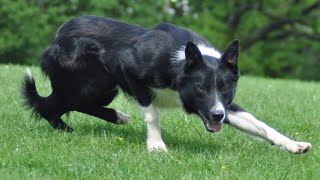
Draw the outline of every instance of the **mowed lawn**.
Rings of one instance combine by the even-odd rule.
[[[37,121],[30,116],[30,112],[21,106],[21,98],[18,90],[25,72],[26,66],[0,65],[0,116],[0,179],[291,179],[320,179],[320,173],[320,83],[289,80],[279,80],[250,77],[240,77],[236,99],[237,103],[276,129],[294,139],[312,143],[312,148],[308,153],[300,155],[291,154],[267,143],[251,137],[229,126],[225,125],[220,133],[214,134],[207,132],[199,118],[185,114],[181,109],[170,110],[166,109],[160,110],[161,121],[164,140],[168,146],[168,153],[148,153],[146,149],[146,129],[138,106],[120,94],[111,106],[131,115],[132,120],[129,124],[122,126],[114,125],[84,114],[74,112],[68,117],[62,117],[75,131],[71,133],[58,132],[52,129],[45,120]],[[44,96],[48,95],[51,91],[49,81],[42,76],[38,67],[31,67],[39,93]]]

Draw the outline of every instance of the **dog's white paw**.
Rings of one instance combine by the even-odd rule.
[[[282,146],[282,147],[286,150],[292,153],[297,154],[305,153],[312,147],[310,143],[304,142],[291,141],[286,143]]]
[[[117,110],[116,113],[117,113],[118,121],[117,119],[117,124],[123,124],[121,125],[126,124],[131,120],[130,116],[122,112]]]
[[[157,141],[147,141],[147,147],[149,152],[166,152],[168,151],[166,146],[164,142],[161,140]]]

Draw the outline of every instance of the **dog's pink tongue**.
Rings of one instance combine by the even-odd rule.
[[[211,131],[218,132],[220,131],[222,127],[222,123],[214,122],[210,123],[208,123],[208,127]]]

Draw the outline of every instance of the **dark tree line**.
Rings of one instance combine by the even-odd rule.
[[[320,80],[320,0],[264,0],[260,1],[248,0],[201,1],[197,0],[161,0],[157,1],[149,0],[74,0],[70,1],[54,0],[32,0],[28,1],[22,0],[1,0],[0,11],[0,62],[5,63],[39,64],[41,53],[49,44],[59,26],[64,22],[74,17],[84,15],[93,15],[106,16],[148,27],[161,22],[169,22],[189,28],[208,38],[214,45],[223,50],[232,39],[240,39],[242,49],[240,65],[242,74],[249,74],[272,77],[289,78],[296,78],[310,80]]]

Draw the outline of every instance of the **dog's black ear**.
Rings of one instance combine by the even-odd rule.
[[[194,67],[195,66],[204,62],[202,56],[202,55],[200,51],[197,46],[193,43],[189,41],[186,46],[185,50],[186,66],[188,68]]]
[[[222,54],[221,61],[224,63],[232,67],[237,69],[238,67],[239,51],[239,42],[238,40],[234,40],[233,43],[232,41],[223,55]]]

